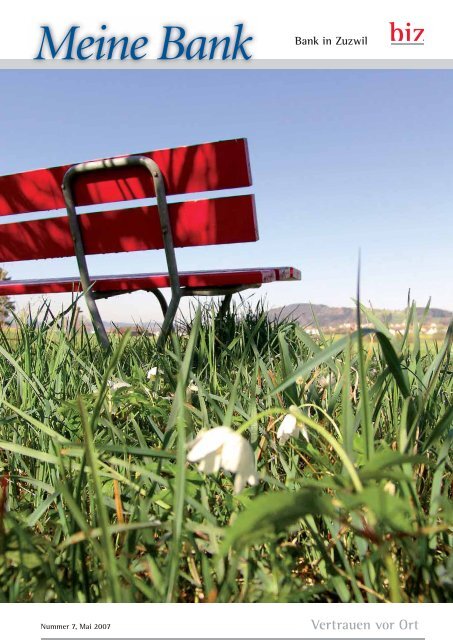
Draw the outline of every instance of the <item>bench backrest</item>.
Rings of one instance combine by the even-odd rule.
[[[246,139],[238,139],[138,154],[151,158],[157,163],[163,176],[167,195],[178,195],[247,187],[251,185],[251,178]],[[195,246],[256,241],[258,237],[253,194],[174,203],[168,204],[174,247]],[[82,214],[78,216],[86,254],[94,254],[156,249],[163,248],[162,234],[156,205],[149,205]],[[13,261],[73,256],[74,248],[67,216],[0,224],[0,261],[8,262]],[[61,185],[70,165],[0,176],[0,216],[63,209],[65,205]],[[155,197],[153,182],[148,171],[139,166],[116,169],[105,169],[76,177],[73,184],[74,201],[77,206],[94,205]]]

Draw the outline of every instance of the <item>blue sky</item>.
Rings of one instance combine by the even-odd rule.
[[[179,250],[178,257],[180,269],[197,269],[292,265],[300,267],[303,277],[301,283],[275,284],[261,288],[270,306],[303,301],[350,306],[355,293],[359,248],[362,256],[362,298],[377,307],[402,308],[406,303],[408,288],[420,306],[432,295],[432,305],[453,310],[452,284],[453,262],[453,71],[410,71],[230,70],[144,70],[0,71],[0,174],[109,156],[236,137],[248,137],[260,235],[259,243]],[[165,269],[163,251],[90,258],[91,274],[155,271]],[[101,303],[103,318],[119,321],[159,319],[159,308],[150,294],[137,293]],[[75,259],[5,264],[13,279],[77,274]],[[19,307],[38,298],[18,297]],[[58,308],[66,299],[54,296]]]

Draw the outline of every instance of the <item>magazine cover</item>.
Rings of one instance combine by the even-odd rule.
[[[453,596],[452,462],[453,332],[453,57],[450,41],[451,10],[441,3],[399,2],[241,3],[85,2],[70,4],[44,1],[7,4],[0,9],[0,610],[4,639],[259,638],[448,640]]]

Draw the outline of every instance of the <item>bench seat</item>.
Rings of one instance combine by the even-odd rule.
[[[272,268],[208,271],[179,272],[181,286],[193,289],[209,289],[259,285],[276,281],[283,281],[300,280],[301,276],[299,269],[291,267],[277,267]],[[91,277],[93,292],[132,292],[141,290],[146,291],[170,287],[170,279],[167,272],[151,274],[132,274]],[[67,277],[65,278],[43,279],[20,281],[11,280],[0,282],[0,296],[31,294],[45,294],[83,291],[78,277]]]

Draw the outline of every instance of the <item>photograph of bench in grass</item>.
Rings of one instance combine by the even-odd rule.
[[[450,285],[453,139],[453,76],[449,71],[197,70],[118,70],[60,71],[44,68],[39,73],[0,70],[0,255],[3,280],[0,284],[0,603],[115,603],[265,603],[296,603],[303,623],[304,605],[346,603],[440,603],[453,601],[452,421],[453,385]],[[153,322],[161,320],[160,293],[180,303],[170,340],[159,346]],[[84,300],[84,290],[104,319],[108,342],[96,339]],[[209,633],[196,619],[190,635]],[[225,136],[225,141],[181,147]],[[104,157],[78,166],[79,159]],[[251,635],[266,635],[258,624]],[[154,611],[144,607],[151,625]]]
[[[95,300],[140,290],[150,291],[158,298],[164,317],[158,345],[164,344],[183,296],[224,296],[222,311],[228,306],[233,294],[274,281],[300,280],[300,271],[292,267],[273,267],[216,271],[178,272],[175,247],[200,246],[258,241],[258,231],[253,194],[167,204],[166,196],[249,187],[252,183],[246,139],[238,139],[163,150],[32,171],[0,177],[0,216],[66,208],[69,217],[21,222],[0,226],[0,261],[10,262],[24,260],[76,256],[81,280],[67,278],[0,282],[0,295],[43,294],[77,291],[82,287],[97,337],[104,348],[109,349],[110,343]],[[164,248],[169,273],[104,276],[90,276],[85,255],[136,251]],[[77,215],[76,206],[146,199],[156,197],[157,205]],[[172,294],[169,306],[160,290],[169,286]]]

